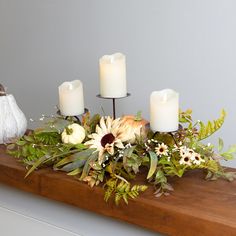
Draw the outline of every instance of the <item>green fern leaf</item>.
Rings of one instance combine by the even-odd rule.
[[[220,129],[224,122],[226,114],[225,110],[222,110],[219,119],[211,121],[208,121],[206,125],[202,122],[199,122],[200,128],[198,132],[197,140],[202,140],[207,138],[217,131],[219,129]]]
[[[104,196],[104,200],[107,202],[109,200],[116,188],[117,182],[119,180],[115,179],[109,179],[104,186],[105,189],[106,187],[106,190]]]
[[[139,196],[140,192],[144,192],[147,188],[147,186],[143,185],[135,185],[131,187],[130,183],[127,183],[123,181],[121,181],[118,185],[115,191],[115,202],[117,206],[122,198],[126,204],[128,204],[128,200],[129,198],[134,199]]]

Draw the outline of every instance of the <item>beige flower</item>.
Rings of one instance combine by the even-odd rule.
[[[159,155],[163,155],[167,156],[168,154],[168,146],[163,143],[162,144],[158,144],[158,145],[155,149],[156,154]]]
[[[186,165],[191,166],[192,164],[191,160],[191,156],[188,154],[184,155],[180,160],[179,163],[182,165]]]
[[[96,126],[96,133],[89,135],[90,140],[85,143],[86,146],[87,144],[90,148],[94,148],[99,152],[99,156],[98,160],[99,164],[101,164],[105,161],[104,154],[106,152],[110,154],[110,155],[114,155],[115,150],[113,149],[116,147],[120,149],[124,149],[124,147],[123,143],[128,141],[131,137],[132,131],[129,127],[124,125],[120,120],[120,118],[114,120],[110,117],[109,116],[105,118],[103,116],[100,121],[100,124]]]
[[[187,155],[191,157],[192,157],[192,156],[195,152],[191,149],[190,149],[185,146],[181,146],[179,149],[180,155],[181,157],[185,157]]]
[[[198,153],[194,153],[191,157],[191,159],[193,163],[194,164],[199,165],[203,162],[205,162],[205,160],[201,158],[200,154]]]

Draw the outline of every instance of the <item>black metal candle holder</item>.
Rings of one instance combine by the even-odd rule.
[[[80,116],[82,116],[88,112],[89,111],[86,107],[84,110],[84,113],[78,115],[72,116],[65,116],[61,114],[60,110],[57,111],[57,114],[65,117],[65,120],[67,120],[71,117],[76,119],[79,124],[81,125]]]
[[[121,99],[131,96],[131,94],[129,93],[127,93],[126,96],[120,97],[104,97],[99,94],[96,96],[99,98],[105,99],[109,99],[112,100],[113,114],[113,118],[116,119],[116,99]]]

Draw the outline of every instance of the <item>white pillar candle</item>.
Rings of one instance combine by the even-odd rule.
[[[151,96],[150,97],[150,124],[151,128],[155,133],[156,131],[163,132],[170,132],[178,130],[179,120],[179,94],[173,90],[169,89],[164,89],[164,90],[152,92]]]
[[[114,98],[125,97],[127,94],[126,70],[126,60],[125,55],[124,55],[120,53],[116,53],[112,55],[104,55],[104,56],[100,58],[99,62],[100,72],[100,95],[103,97]]]
[[[79,80],[74,80],[74,81],[62,83],[59,87],[59,106],[61,114],[65,116],[74,116],[79,115],[84,113],[84,102],[83,89],[83,85],[81,81]]]

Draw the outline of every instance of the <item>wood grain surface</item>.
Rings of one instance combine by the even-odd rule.
[[[61,172],[56,172],[50,169],[42,169],[36,171],[25,180],[26,168],[15,159],[6,154],[4,146],[0,145],[0,182],[17,188],[26,191],[85,209],[147,228],[151,230],[169,235],[175,235],[186,236],[184,235],[197,236],[207,235],[214,236],[227,236],[236,236],[236,181],[232,183],[223,180],[213,181],[205,181],[203,171],[192,171],[188,173],[182,178],[172,178],[170,181],[175,190],[172,195],[166,197],[154,198],[152,186],[135,200],[130,200],[128,206],[122,203],[117,207],[113,202],[105,203],[103,199],[103,190],[101,186],[91,188],[86,184],[75,179]],[[135,181],[143,184],[144,177]]]

